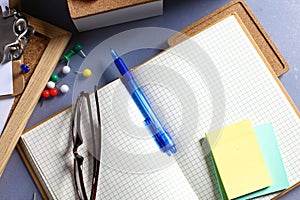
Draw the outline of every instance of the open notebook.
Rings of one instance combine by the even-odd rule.
[[[168,157],[159,151],[143,124],[141,115],[119,79],[105,86],[98,91],[100,101],[102,122],[103,126],[102,154],[98,194],[98,199],[220,199],[217,184],[214,178],[213,169],[206,152],[199,144],[199,139],[205,137],[206,132],[246,119],[250,119],[254,126],[271,122],[274,128],[290,184],[296,183],[300,176],[300,155],[298,154],[300,145],[300,123],[296,112],[287,97],[275,75],[269,68],[235,15],[231,15],[202,32],[166,51],[134,70],[134,73],[166,127],[174,136],[178,151],[173,157]],[[71,150],[70,121],[71,109],[69,108],[36,127],[30,130],[21,137],[21,145],[47,193],[52,199],[72,199],[75,195],[72,177],[73,161]],[[270,195],[261,199],[270,199]]]

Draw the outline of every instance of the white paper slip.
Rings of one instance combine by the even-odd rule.
[[[13,76],[12,67],[12,63],[11,61],[3,64],[0,64],[0,96],[5,95],[13,94]]]
[[[4,129],[5,125],[6,122],[12,106],[14,102],[15,97],[8,97],[10,98],[6,98],[0,99],[0,108],[1,112],[0,119],[0,135],[1,135]]]
[[[4,9],[5,6],[9,6],[9,1],[7,0],[0,0],[0,4],[3,9]]]

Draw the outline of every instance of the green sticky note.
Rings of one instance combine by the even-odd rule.
[[[266,164],[272,180],[272,185],[266,188],[241,197],[235,200],[244,200],[253,198],[267,194],[279,191],[285,189],[289,187],[289,182],[287,176],[281,156],[275,134],[274,133],[273,128],[271,122],[254,128],[255,133],[264,158]]]
[[[241,197],[235,198],[235,200],[243,200],[250,199],[271,193],[279,191],[285,189],[289,187],[289,183],[281,156],[278,146],[275,134],[274,133],[273,128],[271,122],[254,128],[255,134],[257,139],[263,156],[270,175],[272,180],[272,185],[268,187],[249,194],[245,195]],[[218,188],[221,194],[223,200],[227,200],[228,198],[224,190],[222,182],[215,164],[212,154],[211,157],[218,185]]]
[[[217,167],[216,169],[216,165],[212,154],[211,152],[210,155],[209,155],[211,159],[212,164],[216,179],[218,186],[219,192],[220,190],[221,199],[224,200],[228,200],[225,189],[222,183],[222,179],[221,181],[220,177]]]

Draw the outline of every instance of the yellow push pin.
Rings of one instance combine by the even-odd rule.
[[[76,71],[76,73],[79,73],[83,75],[83,77],[87,78],[91,76],[92,75],[92,71],[90,69],[86,68],[81,72],[80,71]]]

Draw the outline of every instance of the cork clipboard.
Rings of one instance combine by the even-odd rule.
[[[197,21],[180,31],[180,33],[174,35],[169,38],[168,43],[172,47],[186,39],[184,38],[190,37],[202,31],[211,26],[222,19],[234,13],[238,16],[243,24],[266,59],[270,64],[272,68],[278,77],[280,76],[289,70],[289,66],[275,45],[271,40],[264,29],[248,6],[243,0],[234,0],[210,14],[203,18]]]
[[[20,77],[20,82],[23,82],[24,86],[19,88],[20,90],[15,98],[14,102],[4,129],[0,138],[0,176],[1,176],[12,153],[17,144],[18,141],[40,97],[40,95],[48,81],[50,76],[57,64],[62,54],[68,43],[71,36],[71,33],[48,23],[23,13],[26,17],[29,23],[35,30],[35,32],[28,43],[22,57],[22,63],[28,65],[31,69],[29,73],[20,76],[18,71],[15,72]],[[18,6],[15,1],[10,2],[10,7]],[[15,62],[13,67],[20,68],[20,62]]]

